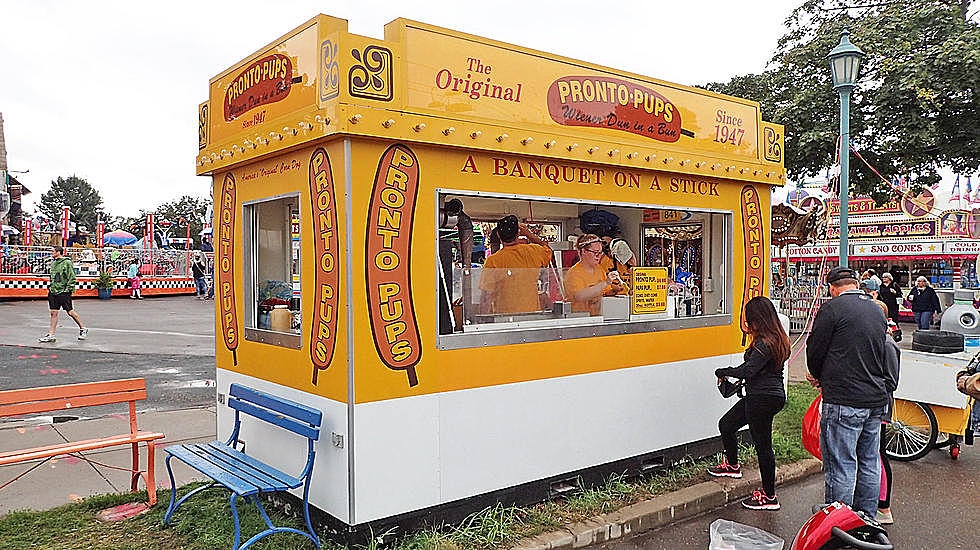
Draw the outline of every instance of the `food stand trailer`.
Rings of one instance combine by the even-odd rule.
[[[320,14],[210,80],[210,99],[200,105],[198,174],[212,176],[215,190],[218,432],[228,434],[234,414],[221,404],[235,382],[323,410],[323,436],[318,443],[310,502],[345,527],[356,529],[442,511],[472,512],[489,503],[539,500],[615,471],[639,474],[719,450],[716,421],[729,405],[715,389],[713,370],[740,362],[744,336],[740,325],[741,303],[768,289],[770,187],[784,183],[782,127],[761,121],[759,104],[403,19],[385,25],[384,40],[349,34],[346,21]],[[445,205],[456,198],[472,220],[495,220],[509,214],[562,233],[549,265],[526,278],[507,272],[513,285],[529,281],[542,302],[523,312],[487,312],[480,262],[448,268],[441,258],[440,228],[452,226]],[[562,279],[570,264],[567,237],[580,233],[580,214],[597,208],[618,215],[622,237],[638,252],[646,239],[663,244],[659,256],[637,253],[633,295],[605,300],[602,312],[594,315],[570,309]],[[243,419],[247,452],[285,471],[297,470],[306,456],[304,443]],[[700,307],[668,307],[668,293],[682,273]]]

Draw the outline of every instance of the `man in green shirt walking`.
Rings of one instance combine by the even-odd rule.
[[[88,329],[84,327],[80,317],[73,311],[72,302],[72,295],[76,282],[76,277],[72,261],[64,253],[63,246],[54,246],[52,252],[52,260],[48,299],[50,314],[50,323],[49,332],[44,336],[39,338],[39,342],[56,342],[55,334],[58,321],[59,310],[63,308],[78,326],[79,330],[78,340],[86,340],[88,333]]]

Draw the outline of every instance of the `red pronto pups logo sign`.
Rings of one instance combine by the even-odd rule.
[[[280,101],[288,96],[292,84],[301,81],[302,77],[292,78],[292,62],[288,56],[281,54],[273,54],[255,61],[244,68],[227,87],[224,100],[224,120],[230,122],[250,110],[259,106]]]
[[[682,135],[693,137],[693,133],[681,127],[681,116],[676,106],[661,94],[651,89],[622,79],[588,76],[565,76],[553,82],[548,91],[547,100],[549,113],[553,120],[561,125],[616,129],[664,142],[677,142]]]
[[[367,299],[375,345],[381,360],[389,369],[405,371],[409,386],[414,388],[419,382],[415,367],[421,357],[420,335],[412,299],[410,258],[414,212],[419,189],[420,168],[416,155],[404,145],[394,144],[385,151],[379,163],[371,197],[366,230],[366,273]]]
[[[314,246],[316,266],[315,277],[315,295],[311,328],[311,340],[310,351],[314,369],[312,375],[312,384],[316,386],[319,372],[326,369],[330,366],[335,349],[339,284],[339,269],[338,265],[339,249],[333,180],[329,157],[323,148],[317,148],[311,155],[309,167],[309,180],[311,197],[313,232],[312,238]]]
[[[741,210],[743,226],[744,252],[744,283],[742,309],[741,326],[743,333],[743,343],[748,330],[748,326],[745,316],[744,305],[753,298],[764,294],[765,270],[766,265],[763,255],[765,250],[763,221],[759,193],[754,187],[747,185],[741,189]]]

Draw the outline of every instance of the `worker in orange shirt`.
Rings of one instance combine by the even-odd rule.
[[[626,295],[630,294],[631,271],[635,261],[633,253],[626,241],[620,237],[606,236],[602,236],[601,240],[603,244],[603,255],[600,261],[600,265],[607,273],[616,272],[618,276],[617,280],[622,288],[617,294]]]
[[[538,282],[541,268],[549,265],[554,254],[547,243],[534,234],[523,224],[519,223],[516,216],[510,215],[501,219],[497,224],[495,231],[499,236],[502,248],[488,257],[483,266],[479,284],[482,294],[481,303],[485,312],[502,314],[535,312],[541,310],[538,294]],[[519,243],[519,236],[526,237],[528,244]]]
[[[603,253],[602,242],[599,237],[593,234],[584,234],[578,238],[576,245],[579,255],[579,261],[569,269],[565,276],[564,287],[566,298],[572,301],[572,311],[587,312],[592,316],[601,315],[601,297],[606,296],[613,296],[623,291],[625,287],[620,283],[617,272],[608,272],[601,264]]]

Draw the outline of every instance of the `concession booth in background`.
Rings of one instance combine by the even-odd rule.
[[[234,414],[222,405],[233,382],[307,404],[325,412],[309,498],[324,518],[349,529],[467,513],[497,501],[509,503],[539,500],[598,481],[609,472],[646,473],[719,450],[717,420],[730,404],[715,390],[714,368],[739,364],[742,351],[741,305],[750,297],[768,292],[770,189],[784,183],[782,127],[763,121],[756,103],[403,19],[385,25],[383,40],[347,33],[347,21],[320,14],[211,79],[209,100],[200,105],[198,174],[212,176],[215,190],[218,433],[229,433]],[[574,237],[600,229],[626,242],[633,254],[629,289],[602,297],[592,310],[576,308],[565,278],[577,259]],[[484,270],[497,220],[514,214],[547,249],[541,264]],[[307,447],[288,432],[242,419],[248,452],[286,472],[301,469]],[[493,308],[491,288],[520,289],[531,297],[520,310]]]

